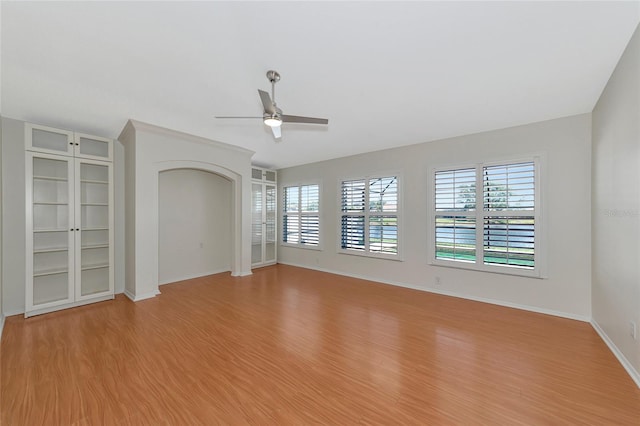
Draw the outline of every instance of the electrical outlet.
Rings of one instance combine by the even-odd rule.
[[[629,332],[631,336],[634,340],[637,339],[637,327],[635,322],[634,321],[630,321],[629,324]]]
[[[441,278],[438,276],[436,276],[435,279],[435,284],[436,286],[440,286],[441,284]]]

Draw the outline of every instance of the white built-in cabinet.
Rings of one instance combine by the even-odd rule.
[[[276,230],[277,220],[277,176],[275,171],[252,167],[252,267],[258,267],[276,263],[277,257],[276,249],[277,245],[276,242],[277,234]]]
[[[113,170],[113,140],[37,125],[25,124],[26,168],[26,286],[25,317],[114,298],[114,287]]]

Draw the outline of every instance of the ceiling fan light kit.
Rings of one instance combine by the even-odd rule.
[[[264,119],[264,124],[265,124],[270,127],[277,127],[281,126],[282,122],[281,118],[277,116],[273,115],[275,116],[265,116]]]
[[[265,91],[257,89],[264,109],[263,114],[263,122],[272,129],[273,136],[277,139],[281,138],[281,131],[280,126],[284,123],[289,122],[311,124],[320,124],[327,125],[329,119],[288,115],[284,115],[281,109],[277,107],[275,100],[275,85],[281,78],[279,72],[270,69],[266,74],[267,78],[270,82],[272,87],[271,96]],[[215,118],[252,118],[250,117],[236,117],[218,116]]]

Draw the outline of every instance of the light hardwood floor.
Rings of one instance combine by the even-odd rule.
[[[282,265],[255,270],[253,276],[236,278],[222,274],[161,286],[162,295],[136,304],[119,295],[116,300],[27,319],[17,316],[6,320],[0,351],[0,404],[2,425],[196,424],[217,425],[398,424],[443,425],[640,425],[640,391],[589,324]]]

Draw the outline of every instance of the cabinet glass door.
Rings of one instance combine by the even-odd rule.
[[[29,179],[31,194],[31,210],[27,216],[31,221],[31,231],[27,237],[28,250],[32,250],[33,256],[28,260],[27,271],[31,275],[32,285],[27,285],[27,309],[37,309],[66,303],[73,300],[73,246],[75,231],[73,227],[73,161],[62,157],[28,154],[28,164],[31,170]]]
[[[25,128],[27,149],[34,149],[40,151],[56,154],[72,155],[74,146],[73,137],[73,133],[71,132],[48,127],[30,124],[27,123]]]
[[[112,161],[112,141],[109,139],[77,133],[75,135],[75,155],[78,157]]]
[[[265,245],[264,262],[272,262],[276,260],[276,208],[277,203],[276,190],[276,186],[267,184],[265,188]]]
[[[76,160],[76,180],[78,199],[76,205],[76,226],[80,228],[80,232],[76,236],[76,247],[78,248],[76,256],[76,299],[79,300],[102,293],[110,292],[112,285],[111,269],[112,259],[112,250],[110,238],[110,228],[112,223],[110,200],[110,185],[111,165],[107,164],[82,160]]]
[[[252,230],[251,234],[252,238],[251,248],[252,264],[262,263],[263,254],[262,242],[263,228],[263,198],[262,189],[263,185],[259,183],[252,183],[252,223],[251,221]]]

